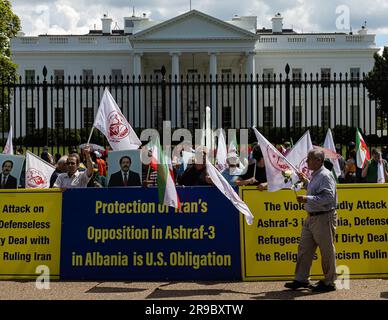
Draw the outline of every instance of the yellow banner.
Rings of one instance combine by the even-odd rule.
[[[62,204],[62,194],[58,189],[42,190],[19,190],[12,191],[10,190],[0,192],[0,279],[34,279],[40,276],[50,277],[50,279],[59,279],[61,226]]]
[[[254,223],[250,226],[245,223],[242,214],[240,219],[241,237],[242,273],[243,280],[286,280],[294,278],[298,243],[304,219],[308,216],[301,204],[297,203],[294,191],[288,190],[283,190],[276,192],[260,192],[254,187],[240,188],[240,196],[250,208],[254,216]],[[388,276],[388,186],[379,184],[351,184],[337,186],[338,194],[338,223],[335,242],[337,261],[337,274],[350,274],[350,278],[379,278]],[[311,270],[311,279],[322,278],[322,273],[319,250],[318,248]],[[305,194],[305,191],[299,191],[298,194]]]

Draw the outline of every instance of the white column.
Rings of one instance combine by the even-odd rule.
[[[217,111],[220,111],[222,114],[222,110],[218,110],[218,108],[216,104],[217,90],[215,85],[214,85],[212,86],[211,87],[211,103],[210,107],[212,112],[211,113],[212,121],[211,119],[212,127],[213,129],[218,127],[219,125],[221,128],[221,124],[216,123],[216,119]],[[212,82],[215,82],[216,78],[217,70],[217,53],[213,52],[208,53],[210,57],[209,66],[209,75],[211,76]],[[218,115],[218,119],[221,119],[220,114],[219,112]]]
[[[173,127],[182,127],[181,118],[180,94],[180,89],[177,85],[175,88],[172,84],[171,97],[171,117],[170,117],[172,124]],[[172,52],[170,53],[171,57],[172,71],[171,76],[172,74],[172,79],[171,79],[173,85],[175,83],[175,78],[178,83],[180,82],[180,74],[179,67],[180,57],[181,53],[177,52]]]
[[[141,105],[140,107],[141,101],[141,97],[139,89],[139,87],[135,87],[134,90],[134,105],[131,111],[130,110],[130,114],[132,110],[133,115],[132,116],[134,120],[133,124],[137,128],[140,124],[141,126],[140,115],[140,110],[142,110]],[[141,59],[142,53],[134,53],[133,56],[133,74],[135,77],[135,82],[139,82],[139,76],[141,76]]]
[[[254,86],[248,86],[247,91],[247,98],[246,96],[247,102],[247,108],[248,108],[246,116],[247,118],[247,126],[249,127],[258,125],[257,124],[257,114],[256,91],[256,86],[252,85]],[[252,74],[252,80],[255,81],[255,52],[251,51],[253,52],[248,52],[246,53],[247,57],[246,72],[248,81],[250,81]]]

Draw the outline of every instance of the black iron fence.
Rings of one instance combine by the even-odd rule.
[[[162,121],[167,120],[171,121],[172,128],[185,128],[193,130],[202,128],[205,120],[206,106],[210,107],[212,128],[233,128],[240,129],[255,126],[273,142],[292,139],[296,141],[309,128],[313,139],[317,144],[322,143],[328,127],[332,129],[335,142],[343,145],[354,139],[356,126],[364,132],[369,143],[375,145],[388,144],[387,125],[387,115],[375,100],[370,98],[364,74],[291,74],[287,64],[284,74],[246,75],[223,74],[213,77],[205,75],[193,74],[177,77],[166,76],[164,66],[157,75],[138,77],[124,77],[116,78],[101,76],[88,78],[76,77],[56,78],[47,76],[47,69],[43,68],[43,77],[10,79],[0,79],[0,150],[4,146],[11,124],[13,129],[14,144],[27,147],[34,152],[39,152],[43,146],[48,145],[54,154],[65,147],[79,144],[87,141],[104,89],[108,88],[122,111],[138,134],[145,128],[162,129]],[[105,138],[96,130],[91,142],[107,145]],[[379,79],[377,85],[388,87],[388,79]]]

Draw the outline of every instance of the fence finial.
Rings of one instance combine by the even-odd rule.
[[[47,74],[47,70],[46,66],[44,66],[43,71],[43,75],[46,79]]]
[[[290,67],[288,63],[287,62],[285,69],[286,74],[288,75],[290,71]]]
[[[166,69],[164,65],[163,65],[161,69],[161,73],[164,79],[166,73]]]

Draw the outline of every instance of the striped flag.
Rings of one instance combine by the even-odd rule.
[[[150,166],[157,172],[157,178],[158,192],[159,202],[172,207],[177,208],[181,206],[179,197],[176,190],[174,177],[172,165],[171,160],[167,158],[161,147],[160,143],[159,138],[155,138],[150,147],[152,151]]]
[[[369,160],[370,160],[370,155],[369,150],[361,134],[357,127],[356,132],[356,151],[357,167],[361,168],[361,169],[365,166],[365,162]]]

